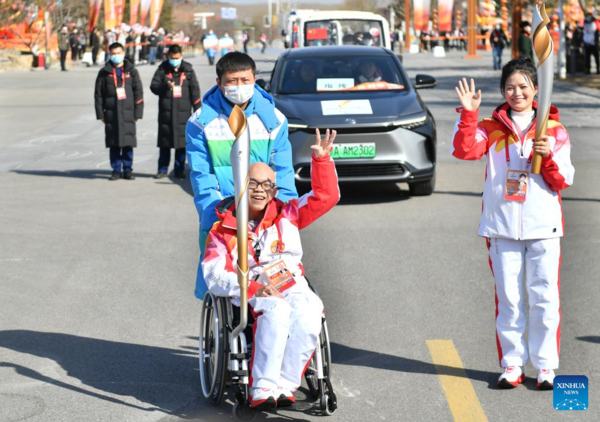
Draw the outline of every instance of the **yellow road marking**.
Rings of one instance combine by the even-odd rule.
[[[426,340],[432,360],[436,368],[447,401],[455,422],[487,422],[487,418],[483,410],[472,385],[464,369],[462,362],[454,345],[452,340]]]

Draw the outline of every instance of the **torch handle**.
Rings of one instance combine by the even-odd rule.
[[[531,166],[531,173],[534,174],[540,174],[541,170],[542,158],[544,158],[540,155],[542,154],[534,153]]]

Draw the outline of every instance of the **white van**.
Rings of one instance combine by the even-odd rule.
[[[348,11],[319,11],[299,10],[290,14],[287,19],[286,40],[290,48],[332,45],[354,45],[377,46],[391,49],[391,43],[389,29],[389,24],[385,18],[380,15],[368,12]]]

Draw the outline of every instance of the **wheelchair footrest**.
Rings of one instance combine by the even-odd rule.
[[[248,371],[246,370],[240,370],[236,371],[231,371],[232,376],[243,377],[245,377],[249,375]]]
[[[249,359],[249,357],[248,353],[230,353],[230,359],[233,360],[240,360]]]

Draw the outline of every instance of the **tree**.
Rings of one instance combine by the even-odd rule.
[[[158,26],[167,29],[173,29],[173,10],[171,0],[164,0],[162,11],[159,20]]]
[[[378,0],[345,0],[343,8],[346,10],[362,11],[369,12],[377,12]]]

